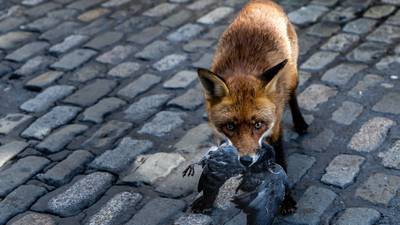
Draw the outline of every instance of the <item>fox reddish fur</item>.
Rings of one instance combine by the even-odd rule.
[[[209,117],[210,125],[215,129],[217,134],[225,138],[238,149],[240,157],[249,156],[255,160],[262,141],[275,145],[277,153],[277,162],[286,169],[286,164],[281,143],[282,132],[281,119],[286,104],[289,103],[292,113],[295,130],[301,133],[306,131],[307,126],[299,110],[296,98],[296,90],[298,83],[297,67],[298,51],[297,35],[287,16],[280,6],[272,1],[264,0],[251,0],[242,10],[221,36],[213,60],[211,70],[199,69],[198,74],[205,93],[206,107]]]

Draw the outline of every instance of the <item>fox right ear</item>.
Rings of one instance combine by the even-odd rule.
[[[207,99],[211,100],[215,99],[219,99],[227,95],[229,91],[223,79],[216,74],[206,69],[199,68],[198,71],[197,69],[199,79],[205,91],[206,100]]]

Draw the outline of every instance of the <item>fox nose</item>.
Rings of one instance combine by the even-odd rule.
[[[252,164],[253,160],[253,158],[249,156],[241,156],[240,158],[240,162],[243,166],[248,167]]]

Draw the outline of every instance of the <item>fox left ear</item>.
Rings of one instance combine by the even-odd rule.
[[[280,71],[284,68],[288,61],[287,59],[283,60],[283,61],[262,73],[262,74],[259,78],[262,82],[262,87],[264,88],[268,87],[267,89],[271,87],[271,84],[273,87],[275,82],[271,82]]]

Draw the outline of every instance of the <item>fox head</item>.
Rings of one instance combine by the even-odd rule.
[[[276,122],[276,105],[281,101],[276,101],[279,86],[277,85],[278,79],[277,75],[285,66],[288,60],[285,60],[269,69],[258,76],[240,75],[229,76],[226,80],[217,74],[205,69],[198,69],[198,76],[203,88],[206,101],[206,105],[210,123],[219,134],[223,135],[230,144],[233,144],[238,150],[240,162],[247,167],[256,162],[259,157],[259,151],[263,141],[271,135]]]

